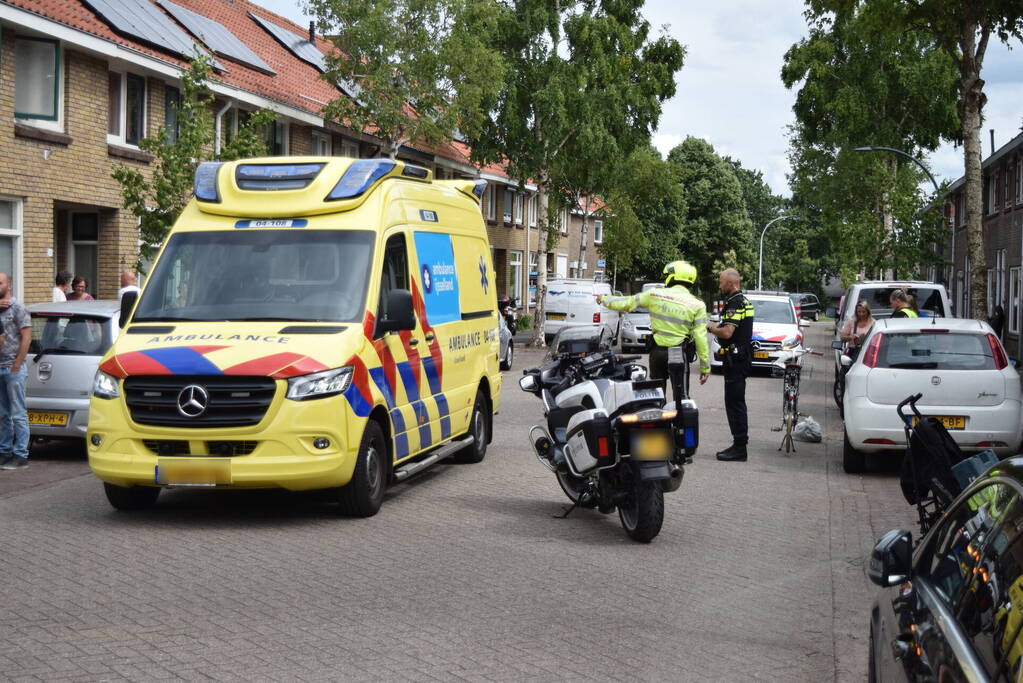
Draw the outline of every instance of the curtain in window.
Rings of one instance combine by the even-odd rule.
[[[16,40],[15,68],[16,96],[15,109],[16,113],[31,117],[57,118],[56,87],[56,62],[57,46],[56,42],[24,39]]]

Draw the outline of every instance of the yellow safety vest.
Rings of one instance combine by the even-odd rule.
[[[691,337],[694,341],[700,362],[700,373],[710,373],[710,361],[706,327],[707,313],[705,303],[693,295],[683,285],[651,289],[633,296],[623,297],[603,297],[600,303],[613,311],[630,312],[639,307],[646,308],[649,313],[655,343],[662,347],[678,346]]]

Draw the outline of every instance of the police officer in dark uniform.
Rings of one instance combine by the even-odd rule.
[[[712,327],[708,325],[708,331],[718,337],[720,345],[717,357],[723,362],[725,386],[724,393],[726,413],[733,441],[730,447],[716,454],[717,459],[723,461],[747,461],[748,424],[745,394],[746,379],[752,369],[752,350],[751,346],[754,314],[754,306],[742,293],[740,284],[741,280],[739,272],[731,268],[720,272],[719,283],[720,291],[726,297],[719,325]]]

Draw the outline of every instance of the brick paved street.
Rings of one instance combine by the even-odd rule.
[[[379,516],[368,520],[342,519],[317,496],[256,492],[166,492],[155,510],[140,514],[116,513],[107,505],[100,484],[58,448],[40,450],[28,472],[0,472],[0,634],[0,678],[11,680],[676,680],[864,680],[866,668],[867,613],[874,591],[864,576],[864,560],[875,538],[894,525],[912,526],[911,509],[902,500],[892,471],[851,478],[841,472],[841,424],[830,403],[831,363],[827,323],[812,325],[810,343],[828,354],[810,361],[814,373],[804,379],[801,406],[825,428],[824,444],[798,443],[795,455],[777,452],[781,381],[762,376],[751,380],[749,394],[754,440],[749,463],[718,463],[712,453],[728,443],[720,375],[696,390],[703,431],[700,452],[681,489],[668,497],[664,531],[648,546],[627,540],[616,517],[585,510],[554,520],[565,501],[554,479],[527,450],[525,430],[541,416],[539,402],[516,387],[518,372],[540,356],[521,350],[506,380],[503,407],[489,454],[481,465],[445,465],[391,490]]]

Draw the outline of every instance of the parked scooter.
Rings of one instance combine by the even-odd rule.
[[[560,485],[573,504],[563,515],[567,517],[576,507],[595,508],[606,514],[617,509],[623,528],[632,540],[648,542],[657,536],[663,523],[665,493],[679,489],[685,469],[698,445],[698,408],[688,396],[688,362],[681,348],[670,354],[669,365],[676,402],[666,403],[664,383],[660,380],[647,380],[646,368],[635,363],[639,356],[619,356],[611,350],[611,337],[603,326],[565,327],[555,338],[543,366],[525,370],[519,386],[543,400],[547,425],[535,425],[529,432],[530,442],[540,462],[554,473]]]
[[[514,334],[516,330],[517,316],[517,303],[515,299],[507,296],[498,299],[498,311],[505,319],[509,330]]]

